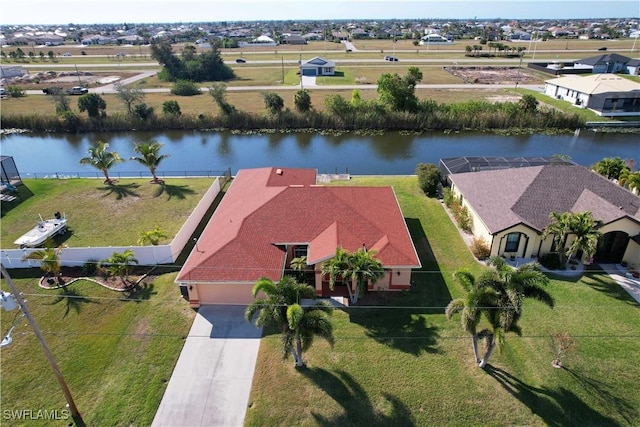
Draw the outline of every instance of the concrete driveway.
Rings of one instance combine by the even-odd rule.
[[[195,426],[222,426],[227,427],[242,426],[246,412],[262,330],[244,320],[245,306],[204,306],[199,309],[155,417],[152,426],[190,427]]]

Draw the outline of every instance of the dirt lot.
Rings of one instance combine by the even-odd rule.
[[[450,67],[444,68],[451,74],[462,79],[467,83],[484,84],[514,84],[517,82],[521,84],[535,84],[543,81],[536,74],[525,68],[511,67]]]
[[[11,79],[9,83],[19,86],[25,90],[35,90],[53,86],[69,87],[79,85],[90,87],[96,87],[108,84],[138,74],[137,72],[123,73],[106,72],[104,73],[80,72],[59,72],[49,71],[47,72],[40,72],[17,78]]]

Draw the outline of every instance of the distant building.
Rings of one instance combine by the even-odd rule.
[[[305,76],[330,76],[335,75],[335,62],[319,57],[315,57],[310,60],[302,63],[300,66],[301,74]]]
[[[453,41],[448,39],[445,37],[438,34],[428,34],[422,37],[421,38],[419,43],[420,45],[443,44],[453,44]]]
[[[597,74],[584,77],[573,75],[552,79],[545,82],[545,94],[554,98],[567,101],[577,106],[589,109],[601,116],[613,117],[622,116],[640,116],[640,84],[616,75],[608,74]]]
[[[599,55],[580,60],[575,61],[574,66],[575,69],[590,69],[594,73],[623,73],[627,72],[627,65],[631,58],[613,53],[611,54],[607,54]]]
[[[0,78],[7,79],[9,79],[15,77],[20,77],[27,74],[27,73],[23,67],[19,66],[0,66]]]

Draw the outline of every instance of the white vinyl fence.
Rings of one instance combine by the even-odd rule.
[[[169,264],[174,262],[186,245],[207,211],[219,193],[227,178],[227,176],[216,178],[170,244],[153,246],[123,246],[68,248],[63,249],[60,254],[60,258],[62,266],[80,266],[89,261],[97,261],[111,257],[114,252],[122,252],[128,249],[132,250],[140,265],[146,265]],[[0,249],[0,262],[7,268],[27,268],[40,266],[40,261],[34,260],[22,260],[25,256],[34,251],[39,250],[38,248],[25,248],[21,249]]]

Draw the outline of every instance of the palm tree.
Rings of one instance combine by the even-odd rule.
[[[161,162],[161,161],[170,156],[167,154],[159,155],[159,151],[163,145],[154,140],[150,140],[149,142],[136,144],[134,151],[140,154],[142,157],[131,157],[131,159],[136,161],[149,169],[153,177],[152,183],[157,183],[161,181],[157,178],[156,173],[157,168]]]
[[[293,258],[290,263],[290,267],[294,270],[296,271],[297,280],[302,282],[304,277],[304,271],[307,267],[307,256],[302,256],[294,258]]]
[[[45,273],[53,276],[56,281],[60,282],[61,262],[60,255],[64,246],[60,246],[56,248],[52,247],[47,247],[44,249],[34,251],[26,255],[22,259],[23,261],[28,260],[35,260],[40,261],[40,267]]]
[[[629,169],[622,158],[618,157],[613,158],[609,156],[608,158],[604,158],[592,166],[592,169],[597,173],[609,179],[619,179],[620,176],[624,171]]]
[[[350,281],[347,286],[349,297],[352,304],[357,303],[358,297],[363,295],[366,291],[368,282],[374,283],[384,276],[384,270],[381,262],[374,258],[376,251],[367,251],[364,247],[352,253],[350,253],[339,246],[336,251],[336,255],[331,259],[324,262],[322,266],[322,275],[329,274],[329,288],[334,289],[335,282],[339,276],[344,280]],[[356,285],[355,292],[351,289],[354,281]]]
[[[481,282],[476,282],[475,277],[467,270],[459,270],[454,273],[454,277],[461,286],[467,291],[467,295],[463,298],[458,298],[450,302],[446,308],[445,313],[448,320],[451,320],[454,314],[461,312],[461,321],[463,329],[472,336],[472,345],[475,361],[475,363],[479,363],[480,359],[478,353],[478,333],[477,328],[480,322],[482,313],[488,316],[490,312],[486,310],[492,302],[492,295],[486,288],[479,286]],[[487,334],[483,331],[482,336]]]
[[[138,242],[141,245],[149,244],[153,246],[158,245],[161,240],[167,237],[167,235],[165,231],[161,229],[157,226],[153,229],[145,232],[141,232]]]
[[[570,233],[576,236],[567,250],[567,263],[571,259],[574,254],[580,250],[582,250],[587,258],[591,258],[596,252],[598,240],[602,234],[601,232],[597,230],[601,223],[593,218],[592,213],[588,211],[586,212],[571,214],[570,227]]]
[[[126,284],[127,284],[131,264],[138,264],[138,260],[135,258],[134,253],[130,248],[121,253],[114,252],[111,257],[100,261],[99,266],[112,275],[117,276]]]
[[[316,335],[326,339],[332,346],[334,341],[333,328],[328,316],[332,314],[331,305],[325,301],[321,301],[309,306],[300,306],[300,298],[315,298],[315,291],[312,287],[299,283],[293,278],[285,275],[277,284],[265,277],[258,280],[253,289],[254,300],[247,308],[245,312],[246,320],[260,326],[271,325],[277,327],[281,333],[282,349],[284,358],[291,354],[297,367],[305,366],[303,352],[309,349]],[[256,298],[261,291],[266,296],[263,298]]]
[[[640,171],[633,172],[629,169],[625,169],[620,175],[619,180],[619,185],[624,187],[628,189],[636,195],[640,193]]]
[[[534,298],[552,307],[554,303],[553,298],[544,288],[550,281],[542,272],[536,264],[528,264],[515,269],[511,268],[501,257],[491,257],[488,263],[493,269],[482,273],[477,280],[470,272],[464,270],[457,272],[455,277],[468,292],[465,298],[453,300],[446,308],[446,314],[449,319],[457,312],[461,312],[463,328],[472,335],[475,357],[479,367],[485,367],[496,345],[504,342],[505,334],[511,332],[522,334],[518,322],[522,314],[523,298]],[[477,352],[477,342],[478,338],[486,340],[484,356],[480,359]],[[490,326],[478,332],[477,328],[481,320],[482,314]]]
[[[88,150],[90,156],[81,159],[79,164],[90,165],[102,171],[105,177],[105,183],[110,185],[114,183],[110,178],[108,172],[111,167],[117,163],[124,161],[117,152],[110,152],[108,151],[109,144],[99,141]]]
[[[493,294],[493,304],[496,308],[490,313],[489,321],[494,331],[486,335],[487,343],[487,349],[479,364],[480,367],[485,367],[497,343],[502,344],[506,333],[511,332],[521,335],[521,331],[518,322],[522,315],[523,303],[523,298],[532,298],[541,301],[553,309],[554,303],[553,297],[543,288],[549,283],[548,277],[542,272],[537,264],[527,264],[515,269],[508,265],[505,260],[500,257],[491,257],[487,263],[494,269],[480,278],[481,286],[487,287]]]
[[[555,212],[551,212],[548,217],[553,221],[544,229],[542,236],[542,240],[546,239],[549,235],[553,235],[554,244],[560,259],[560,263],[564,262],[563,258],[564,254],[564,244],[570,231],[570,217],[571,213],[567,212],[561,213]]]

